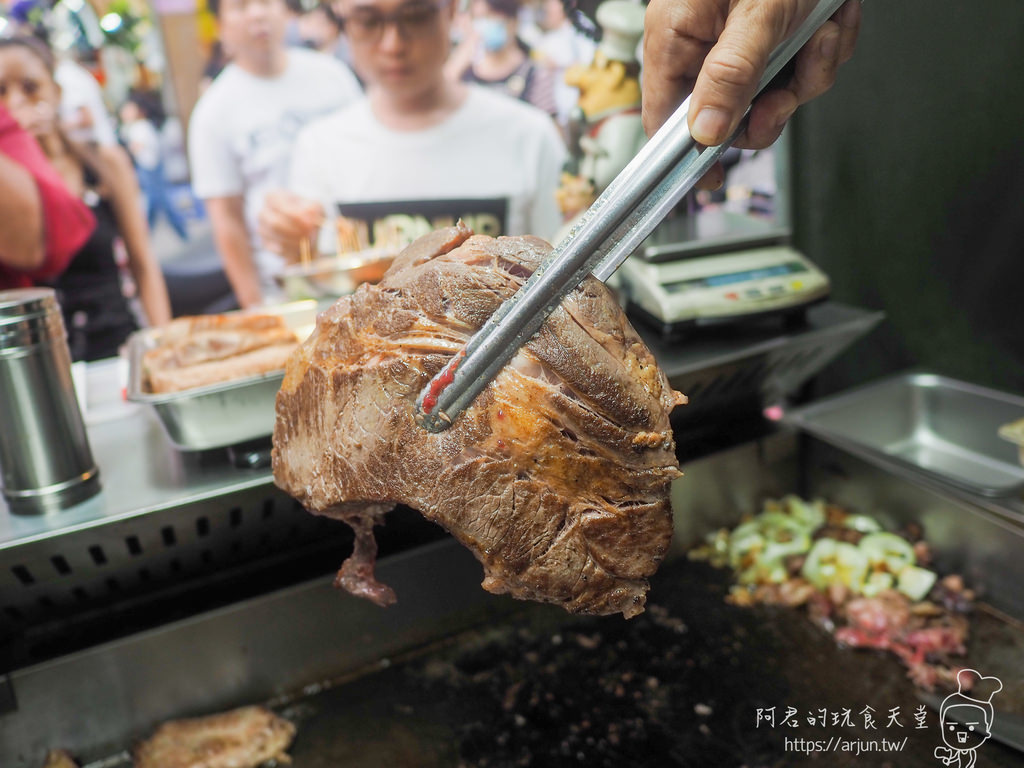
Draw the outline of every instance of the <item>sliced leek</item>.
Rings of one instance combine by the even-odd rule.
[[[844,527],[863,533],[868,534],[882,531],[882,527],[874,518],[864,515],[855,514],[846,516],[843,522]]]
[[[842,584],[858,593],[861,589],[868,570],[868,559],[857,546],[832,539],[824,538],[815,542],[807,556],[801,574],[818,589],[825,589],[832,584]]]
[[[912,545],[905,539],[894,534],[883,532],[876,532],[864,536],[860,542],[859,547],[868,559],[872,570],[883,570],[897,575],[906,565],[916,565],[916,556]]]
[[[937,573],[926,569],[911,565],[903,568],[898,575],[897,589],[913,601],[923,600],[929,594],[937,579]]]

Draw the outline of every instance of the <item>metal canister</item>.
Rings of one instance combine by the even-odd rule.
[[[100,490],[99,471],[94,461],[71,377],[71,363],[61,311],[53,290],[45,287],[0,291],[0,481],[5,499],[11,512],[35,514],[65,509],[89,498]]]

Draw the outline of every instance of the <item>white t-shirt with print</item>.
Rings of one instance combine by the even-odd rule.
[[[270,190],[285,188],[294,141],[301,129],[315,119],[335,111],[356,99],[362,92],[352,72],[332,57],[303,49],[288,49],[286,68],[280,76],[269,78],[255,76],[233,64],[224,69],[198,101],[190,119],[189,140],[189,157],[193,191],[202,199],[244,195],[246,221],[264,291],[274,295],[277,289],[271,278],[284,266],[281,257],[259,248],[256,223],[264,198]]]
[[[434,228],[462,219],[479,234],[532,234],[551,239],[562,223],[555,196],[566,151],[551,119],[540,110],[512,98],[471,85],[465,102],[444,122],[421,131],[395,131],[378,122],[366,98],[304,128],[298,139],[293,156],[289,188],[295,193],[321,202],[330,217],[338,214],[361,225],[364,245],[377,246],[406,242]],[[320,249],[330,253],[335,247],[333,226],[325,226],[321,234]]]

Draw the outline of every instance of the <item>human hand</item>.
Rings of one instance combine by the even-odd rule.
[[[19,104],[13,105],[8,109],[11,115],[25,131],[38,138],[53,133],[57,126],[57,110],[50,103],[43,101],[33,102],[25,101]]]
[[[692,90],[688,119],[692,137],[703,145],[718,145],[732,134],[755,93],[771,52],[794,32],[815,6],[815,0],[651,0],[645,18],[643,96],[643,123],[648,135],[653,134]],[[752,107],[746,130],[733,145],[739,148],[761,149],[774,142],[797,107],[827,91],[834,82],[838,66],[853,56],[861,18],[860,0],[849,0],[811,38],[795,57],[793,77],[784,86],[761,93]],[[700,187],[719,187],[724,177],[720,165],[707,174]]]
[[[303,241],[316,247],[316,235],[325,218],[324,210],[320,204],[284,190],[278,190],[266,194],[263,207],[258,217],[258,231],[263,247],[282,256],[288,261],[293,263],[300,260],[303,249]]]
[[[92,114],[87,107],[81,106],[73,112],[73,117],[67,121],[63,127],[69,131],[74,131],[91,128],[93,124]]]

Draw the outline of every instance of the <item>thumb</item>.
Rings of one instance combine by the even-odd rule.
[[[707,145],[719,145],[735,130],[746,108],[751,103],[772,51],[794,30],[810,11],[815,2],[807,0],[748,0],[737,4],[730,12],[718,41],[708,53],[694,86],[689,113],[691,133],[697,142]]]

